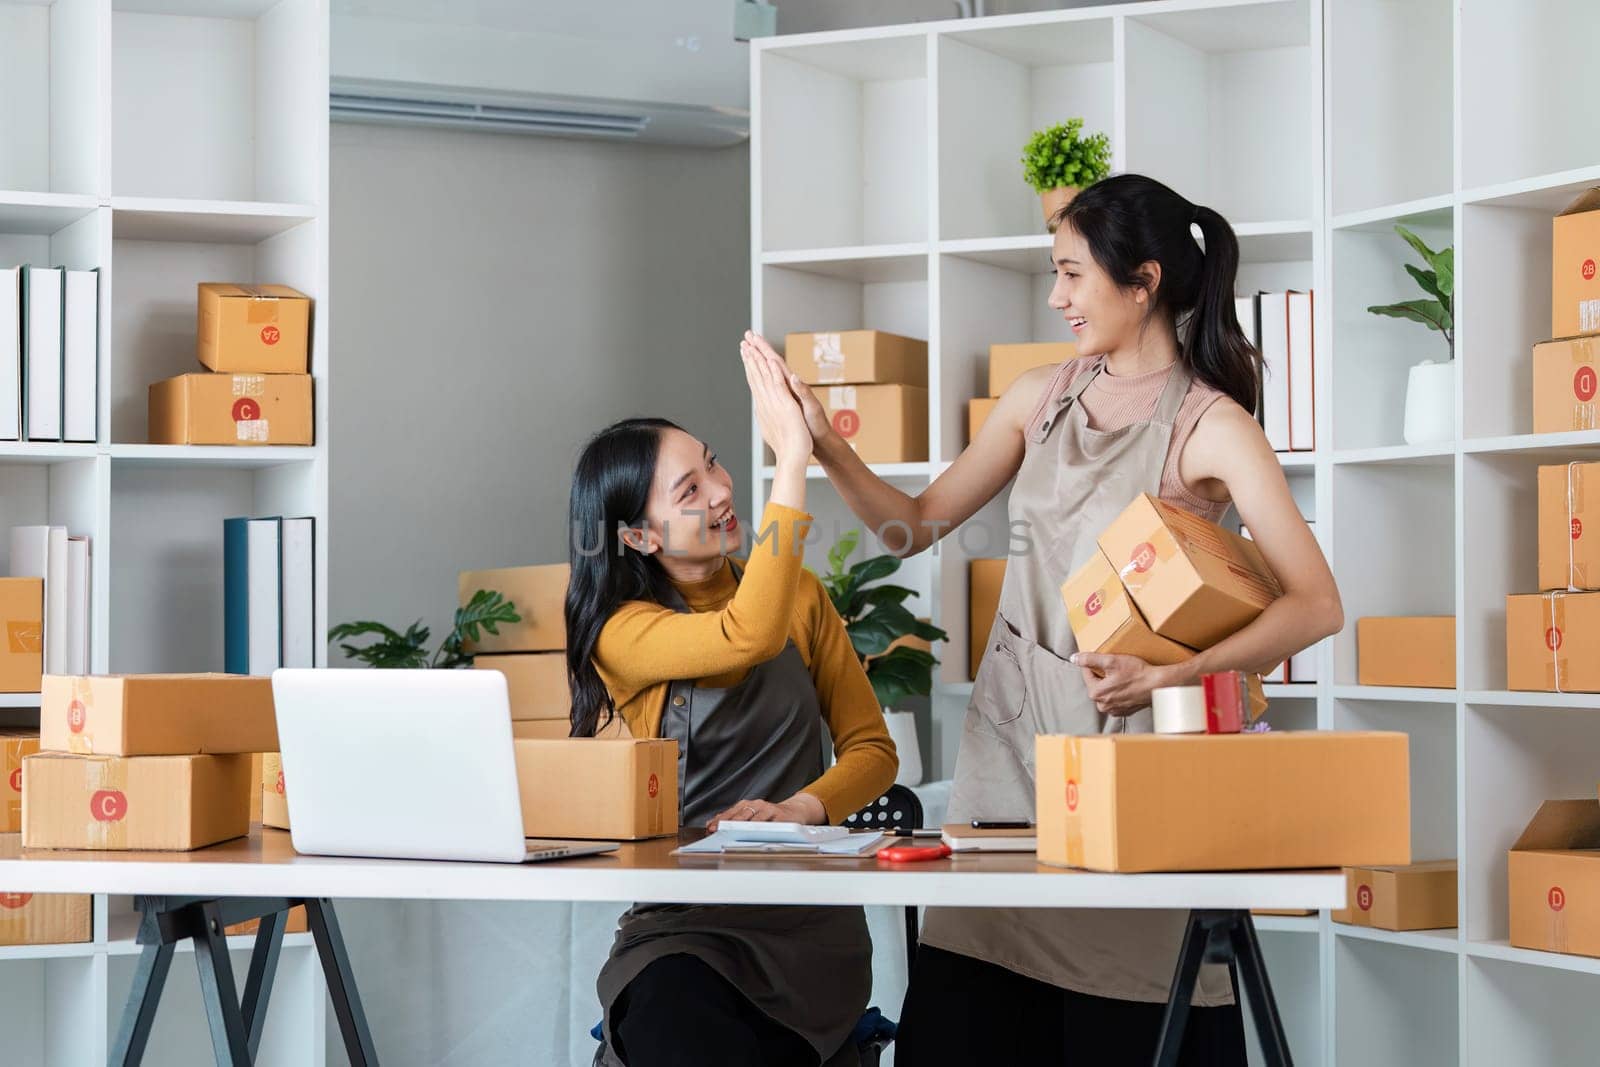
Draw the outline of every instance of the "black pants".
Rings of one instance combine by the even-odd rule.
[[[614,1052],[630,1067],[750,1067],[817,1067],[818,1055],[806,1040],[757,1009],[740,991],[704,962],[690,955],[670,955],[650,963],[627,985],[611,1012],[619,1046]]]
[[[995,964],[921,944],[916,955],[895,1046],[896,1067],[936,1067],[979,1064],[1066,1065],[1073,1067],[1151,1067],[1166,1005],[1102,998],[1070,991],[1013,972]],[[1247,1061],[1242,1012],[1239,1005],[1190,1009],[1179,1062],[1186,1067],[1243,1067]]]

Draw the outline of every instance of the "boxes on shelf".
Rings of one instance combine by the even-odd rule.
[[[999,398],[975,398],[968,401],[968,443],[975,441],[983,426],[994,410]]]
[[[1600,957],[1600,805],[1595,798],[1545,801],[1508,854],[1509,939],[1512,946],[1534,950]]]
[[[1595,266],[1600,257],[1600,186],[1588,190],[1576,198],[1552,221],[1552,308],[1551,333],[1555,338],[1600,332],[1600,273]]]
[[[1370,617],[1359,619],[1357,625],[1358,680],[1360,685],[1454,689],[1456,682],[1456,621],[1454,616],[1428,616],[1424,617]]]
[[[1564,337],[1538,343],[1533,350],[1533,428],[1535,433],[1565,432],[1600,428],[1597,418],[1596,392],[1600,384],[1600,365],[1600,337]]]
[[[285,934],[308,932],[308,920],[304,906],[295,906],[289,910],[284,928]],[[254,934],[259,930],[260,920],[256,919],[230,925],[225,928],[225,933],[230,936],[249,935]]]
[[[1136,656],[1152,664],[1173,664],[1191,658],[1194,650],[1155,634],[1127,593],[1116,571],[1101,552],[1098,552],[1062,585],[1061,594],[1066,605],[1069,623],[1079,648],[1086,651]]]
[[[1346,868],[1347,906],[1331,913],[1332,921],[1393,931],[1410,931],[1454,928],[1457,924],[1457,861],[1440,860],[1402,866],[1354,867]]]
[[[291,828],[290,824],[281,754],[275,752],[262,754],[262,777],[259,784],[258,799],[260,807],[260,821],[263,826],[286,830]]]
[[[1167,735],[1041,736],[1036,739],[1036,800],[1039,861],[1053,865],[1122,872],[1234,870],[1401,864],[1410,863],[1410,793],[1407,734],[1307,731],[1227,735]]]
[[[35,693],[39,691],[43,664],[43,579],[34,577],[8,577],[0,579],[0,648],[0,693]]]
[[[208,282],[198,284],[198,361],[214,372],[305,375],[308,371],[311,298],[289,287],[280,285],[252,285]]]
[[[808,385],[891,384],[926,387],[928,380],[928,353],[926,341],[877,330],[852,330],[831,332],[791,333],[786,336],[785,353],[788,366]]]
[[[460,603],[464,608],[479,589],[499,593],[514,606],[522,621],[516,623],[498,623],[498,634],[483,632],[478,641],[464,643],[464,650],[470,654],[493,653],[556,652],[566,648],[564,604],[570,573],[569,564],[558,564],[466,571],[458,574],[458,594]]]
[[[632,840],[675,834],[678,828],[678,745],[673,739],[518,739],[514,741],[525,834],[530,837]]]
[[[41,748],[48,751],[118,756],[252,753],[277,751],[276,719],[270,678],[219,674],[154,674],[150,675],[45,676],[41,694]]]
[[[975,680],[987,647],[987,642],[997,614],[1007,561],[1003,559],[972,559],[968,564],[969,600],[969,679]]]
[[[117,850],[192,850],[249,833],[250,760],[248,754],[120,757],[41,752],[25,760],[23,846],[30,848]]]
[[[1019,378],[1036,367],[1059,364],[1078,357],[1077,345],[1068,341],[1041,343],[992,344],[989,349],[988,392],[989,398],[998,398]]]
[[[83,943],[92,940],[92,897],[88,894],[45,894],[0,892],[0,946],[10,946]]]
[[[1553,692],[1600,692],[1600,593],[1557,593],[1511,595],[1506,598],[1507,687],[1511,690]]]
[[[904,385],[838,385],[821,389],[816,393],[834,429],[863,461],[869,463],[924,462],[928,457],[928,394],[926,388]]]
[[[22,798],[23,762],[26,757],[39,751],[39,737],[37,731],[17,729],[0,729],[0,774],[4,774],[4,780],[0,782],[0,833],[18,833],[22,827]]]
[[[1541,465],[1538,469],[1538,563],[1539,587],[1543,590],[1600,590],[1600,501],[1590,495],[1600,496],[1600,462],[1573,462],[1559,465]]]
[[[506,680],[512,720],[569,720],[571,701],[565,652],[549,653],[519,653],[499,655],[479,655],[474,658],[475,669],[499,671]]]
[[[264,446],[313,444],[313,379],[307,374],[253,374],[189,373],[150,384],[148,402],[148,437],[151,444]]]

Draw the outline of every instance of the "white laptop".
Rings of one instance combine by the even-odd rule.
[[[272,682],[293,846],[298,853],[360,857],[519,862],[575,857],[617,850],[615,842],[534,840],[524,838],[506,682],[498,670],[278,669]]]

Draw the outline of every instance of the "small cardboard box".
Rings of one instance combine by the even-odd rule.
[[[1007,563],[1006,559],[974,559],[969,561],[969,676],[974,681],[987,649],[987,642],[998,612],[1000,595]]]
[[[42,578],[0,578],[0,635],[0,693],[37,693],[40,688],[43,658],[43,582]]]
[[[968,401],[968,444],[976,440],[983,426],[994,410],[999,398],[975,398]]]
[[[201,363],[212,371],[275,374],[307,374],[308,368],[311,299],[286,285],[245,285],[206,282],[198,286],[198,356]]]
[[[304,933],[308,931],[308,920],[304,906],[298,905],[289,910],[283,933]],[[230,925],[225,928],[226,934],[230,936],[249,935],[254,934],[259,930],[260,920],[256,919]]]
[[[1061,593],[1067,608],[1069,624],[1081,650],[1135,656],[1157,665],[1178,663],[1191,658],[1195,651],[1154,633],[1129,597],[1116,572],[1102,553],[1096,550],[1093,557],[1063,584]]]
[[[1576,198],[1552,221],[1552,336],[1560,337],[1600,332],[1600,273],[1595,266],[1600,260],[1600,186],[1588,190]]]
[[[151,444],[211,445],[311,445],[313,441],[313,383],[310,375],[190,373],[150,384],[148,400],[148,437]]]
[[[262,755],[262,779],[258,796],[261,810],[260,822],[265,826],[286,830],[291,829],[280,753],[267,753]]]
[[[1191,648],[1208,649],[1248,624],[1281,593],[1281,587],[1254,542],[1149,495],[1141,493],[1099,537],[1099,546],[1113,566],[1118,568],[1123,584],[1156,633]]]
[[[566,646],[564,604],[570,573],[569,564],[514,567],[461,572],[458,576],[459,603],[464,607],[479,589],[497,592],[514,605],[521,622],[497,624],[498,634],[483,632],[480,641],[464,643],[464,650],[470,653],[510,653],[563,651]]]
[[[1069,342],[994,344],[990,346],[988,388],[990,397],[999,397],[1019,378],[1036,367],[1059,364],[1077,357],[1077,345]]]
[[[43,751],[25,760],[23,845],[28,848],[116,850],[192,850],[249,833],[250,760],[246,754],[131,757],[83,756]]]
[[[1506,600],[1507,683],[1510,690],[1553,692],[1600,692],[1600,593],[1556,593],[1508,596]]]
[[[516,720],[511,723],[513,738],[548,739],[561,739],[570,737],[570,722],[566,720],[539,719],[537,720]],[[595,736],[602,739],[625,739],[633,737],[622,715],[616,715],[606,726],[602,727]]]
[[[250,794],[251,798],[250,821],[258,824],[262,819],[263,765],[264,753],[251,753],[251,783]]]
[[[835,332],[794,333],[786,336],[785,350],[787,365],[809,385],[866,384],[897,384],[926,387],[928,380],[928,349],[925,341],[876,330],[855,330]]]
[[[527,653],[496,655],[479,655],[474,658],[474,668],[482,670],[497,670],[506,677],[512,720],[568,720],[572,708],[565,653],[553,653]]]
[[[1331,913],[1332,921],[1395,931],[1449,929],[1457,926],[1457,863],[1454,859],[1399,866],[1346,868],[1347,906]]]
[[[1536,345],[1533,350],[1533,426],[1535,434],[1600,429],[1600,414],[1597,410],[1596,394],[1600,384],[1600,337],[1556,338]]]
[[[150,675],[45,676],[41,696],[41,748],[46,751],[123,756],[249,753],[277,751],[278,744],[271,678],[223,674],[154,674]]]
[[[85,943],[92,939],[92,897],[87,894],[43,894],[0,892],[0,946]]]
[[[1039,862],[1111,872],[1239,870],[1402,864],[1410,863],[1410,791],[1407,734],[1307,731],[1225,735],[1163,735],[1041,736],[1036,739],[1036,801]]]
[[[1357,623],[1358,681],[1363,686],[1393,686],[1452,689],[1456,682],[1455,616],[1426,617],[1371,617],[1359,619]]]
[[[1560,465],[1541,465],[1538,469],[1538,563],[1539,585],[1542,590],[1600,590],[1600,462],[1574,462]]]
[[[552,740],[519,738],[514,741],[525,833],[527,837],[632,840],[675,834],[678,829],[678,745],[674,739],[611,739],[585,738]]]
[[[817,395],[833,427],[865,463],[925,462],[928,457],[928,394],[925,388],[902,385],[841,385],[819,391]]]
[[[0,774],[4,774],[4,781],[0,783],[0,833],[18,833],[22,827],[22,796],[23,762],[26,757],[39,751],[39,738],[36,731],[3,728],[0,732]]]
[[[1545,801],[1508,854],[1509,942],[1516,947],[1600,958],[1600,806],[1594,798]]]

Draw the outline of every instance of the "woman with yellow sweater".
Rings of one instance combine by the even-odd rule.
[[[720,819],[837,823],[880,794],[893,780],[898,763],[873,691],[820,581],[801,566],[810,517],[803,509],[811,437],[801,410],[781,375],[757,360],[743,357],[759,424],[777,462],[769,503],[745,564],[728,554],[743,541],[729,475],[706,445],[666,420],[630,419],[600,432],[579,457],[571,492],[572,566],[566,609],[574,734],[589,737],[620,713],[633,735],[676,738],[682,824],[713,827]],[[849,1036],[871,993],[870,939],[860,907],[683,906],[639,904],[624,915],[597,987],[605,1010],[603,1063],[636,1067],[731,1064],[806,1065],[855,1063]],[[836,762],[823,770],[823,729],[831,736]]]

